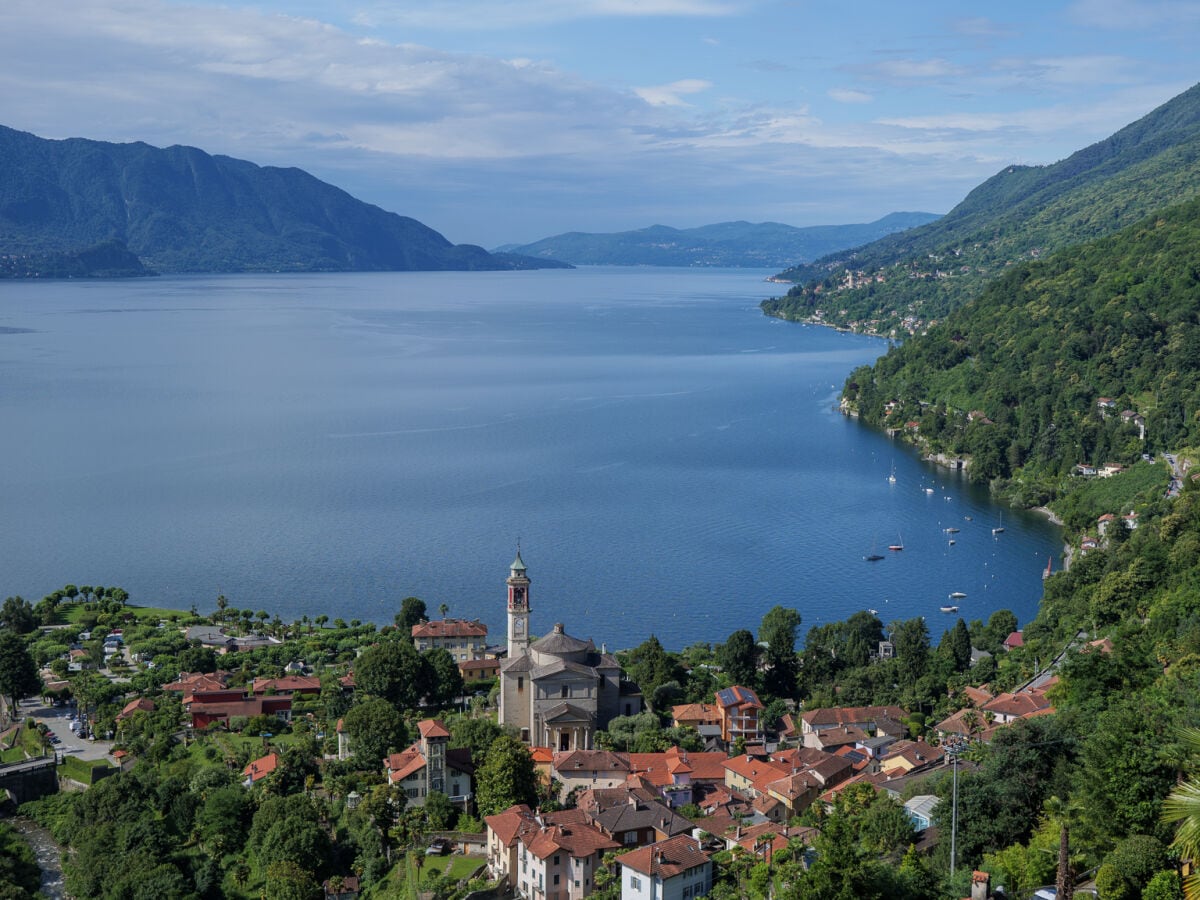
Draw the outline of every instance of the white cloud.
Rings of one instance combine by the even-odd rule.
[[[983,17],[966,17],[953,20],[950,24],[951,30],[962,35],[979,38],[1010,38],[1016,36],[1017,32],[1014,28]]]
[[[648,104],[652,106],[689,106],[682,96],[696,94],[707,90],[712,87],[712,83],[701,79],[683,79],[668,84],[656,86],[635,88],[635,93]]]
[[[709,18],[733,15],[745,5],[737,0],[505,0],[418,0],[418,2],[368,3],[355,14],[355,21],[368,27],[400,26],[454,30],[507,29],[554,24],[582,19],[667,17],[678,18]]]
[[[872,95],[866,92],[858,90],[845,88],[832,88],[827,91],[827,95],[832,99],[840,103],[849,104],[860,104],[869,103],[874,99]]]
[[[942,79],[964,76],[966,70],[962,67],[940,58],[928,59],[898,59],[881,61],[868,67],[868,71],[883,79],[897,81],[904,81]]]

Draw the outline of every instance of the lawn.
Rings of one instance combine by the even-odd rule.
[[[60,770],[63,776],[86,785],[91,785],[93,781],[93,769],[112,768],[108,761],[85,761],[73,756],[68,755],[63,757],[63,764]]]

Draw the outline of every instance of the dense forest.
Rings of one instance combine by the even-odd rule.
[[[922,336],[894,347],[874,365],[851,374],[844,395],[865,421],[913,432],[930,451],[970,456],[970,476],[981,482],[1020,475],[1027,505],[1046,500],[1077,464],[1134,463],[1146,452],[1199,445],[1200,328],[1194,303],[1200,280],[1200,202],[1192,201],[1140,222],[1114,236],[1012,270],[989,287],[982,296]]]

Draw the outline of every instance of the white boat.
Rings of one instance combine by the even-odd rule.
[[[896,483],[895,466],[893,462],[891,470],[887,480],[891,483]]]
[[[949,598],[954,599],[962,599],[967,596],[965,592],[957,591],[949,593]]]
[[[924,492],[931,495],[934,493],[934,489],[931,487],[926,487],[925,489],[924,487]]]
[[[944,613],[957,613],[960,608],[956,605],[942,605],[939,610]]]

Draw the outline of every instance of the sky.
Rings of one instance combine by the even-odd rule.
[[[567,231],[611,232],[662,224],[681,228],[734,220],[781,222],[797,226],[868,222],[894,211],[946,212],[984,179],[1010,164],[1046,165],[1114,132],[1199,81],[1200,3],[1183,0],[1013,0],[1003,3],[796,0],[190,0],[4,0],[0,5],[0,124],[46,137],[193,146],[265,165],[299,167],[385,209],[419,219],[456,243],[524,243]]]

